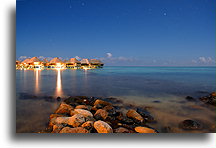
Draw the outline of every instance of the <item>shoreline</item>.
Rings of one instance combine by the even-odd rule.
[[[124,103],[122,100],[115,98],[103,98],[80,96],[77,96],[64,99],[58,97],[57,100],[62,102],[59,106],[50,116],[49,123],[46,129],[38,133],[160,133],[177,133],[181,133],[180,131],[168,126],[161,129],[155,129],[152,125],[156,124],[160,124],[161,121],[155,119],[151,111],[151,107],[147,106],[138,106],[131,104]],[[203,133],[202,130],[209,127],[209,132],[215,132],[215,125],[209,125],[198,120],[186,118],[180,122],[177,127],[187,133],[191,133],[195,132],[199,133]],[[215,93],[211,93],[210,95],[198,98],[194,98],[190,96],[186,96],[185,100],[189,102],[193,102],[198,101],[202,102],[202,107],[208,108],[215,107]],[[198,104],[194,109],[199,108]]]

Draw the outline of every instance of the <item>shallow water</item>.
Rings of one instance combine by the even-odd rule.
[[[37,132],[45,128],[49,118],[49,114],[53,112],[58,106],[59,102],[42,99],[39,96],[74,96],[81,95],[86,96],[111,97],[116,97],[123,100],[125,102],[143,106],[149,106],[151,107],[150,111],[160,123],[150,125],[162,132],[163,127],[169,126],[172,127],[174,132],[188,132],[178,129],[178,123],[183,120],[190,118],[198,120],[205,123],[208,128],[201,131],[192,131],[195,132],[214,132],[215,122],[215,108],[202,106],[201,102],[189,102],[184,99],[188,95],[196,97],[204,96],[211,92],[215,91],[216,87],[215,85],[216,79],[215,75],[216,71],[216,67],[104,67],[103,69],[81,70],[73,70],[69,69],[65,70],[16,70],[16,84],[17,96],[16,100],[17,108],[17,117],[16,121],[17,127],[17,132]],[[34,96],[38,96],[32,99],[23,99],[23,94],[30,94]],[[154,101],[160,102],[156,104]]]

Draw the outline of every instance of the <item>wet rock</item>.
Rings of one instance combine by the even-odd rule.
[[[196,101],[196,99],[190,96],[187,96],[185,99],[189,101]]]
[[[80,126],[84,128],[85,128],[90,131],[93,127],[94,125],[94,121],[88,121],[84,123]]]
[[[139,126],[140,127],[135,127],[135,131],[139,133],[157,133],[155,130],[147,127],[143,127]]]
[[[122,113],[120,112],[116,112],[116,114],[115,115],[117,120],[121,120],[120,121],[124,119],[124,117]]]
[[[72,106],[67,104],[63,102],[62,102],[59,107],[55,112],[55,113],[66,114],[70,114],[70,111],[74,109],[73,108]]]
[[[131,132],[127,129],[123,127],[120,127],[116,129],[115,128],[114,133],[129,133]]]
[[[79,114],[81,114],[85,117],[93,117],[93,115],[90,111],[83,109],[75,109],[73,110]]]
[[[79,104],[82,104],[83,102],[83,100],[78,97],[70,97],[66,99],[63,101],[67,104],[72,105],[70,106],[75,106]]]
[[[216,97],[216,93],[214,92],[212,92],[211,95],[212,97]]]
[[[134,129],[136,127],[134,125],[130,125],[124,124],[119,123],[119,126],[123,127],[130,130],[130,131]]]
[[[57,125],[53,125],[53,129],[52,133],[59,133],[60,132],[62,128],[63,128],[65,127],[61,124],[55,124]]]
[[[186,120],[182,121],[179,125],[180,128],[187,130],[198,130],[202,129],[202,125],[196,121],[188,119],[189,120]]]
[[[134,121],[133,120],[126,117],[123,117],[122,121],[121,119],[121,123],[130,125],[134,124]]]
[[[86,121],[84,116],[81,114],[76,114],[71,117],[69,117],[69,119],[67,123],[69,125],[74,126],[72,127],[77,127],[81,125]]]
[[[108,116],[108,112],[107,111],[102,109],[98,109],[94,115],[95,119],[98,120],[105,120]]]
[[[58,133],[88,133],[90,132],[86,129],[82,127],[71,128],[69,127],[65,127]]]
[[[145,109],[141,108],[137,108],[137,112],[143,117],[146,122],[152,123],[156,123],[156,121],[152,115]]]
[[[67,124],[70,117],[54,117],[56,118],[52,118],[50,121],[49,126],[52,126],[58,124]]]
[[[108,105],[113,105],[111,103],[98,99],[94,102],[94,106],[98,105],[102,105],[100,106],[104,107]]]
[[[108,116],[106,120],[107,124],[108,122],[110,126],[111,125],[112,128],[118,128],[119,127],[118,123],[119,125],[119,121],[114,119],[114,118]],[[107,120],[108,119],[110,120]]]
[[[156,101],[151,101],[154,103],[161,103],[161,101],[155,100]]]
[[[90,111],[94,114],[97,110],[98,110],[96,106],[93,106]]]
[[[216,97],[211,95],[208,96],[202,97],[201,96],[200,101],[201,101],[205,103],[206,104],[207,104],[211,105],[216,106]],[[214,94],[213,93],[213,95],[214,95]]]
[[[88,105],[79,105],[74,108],[76,109],[82,109],[89,110],[90,111],[92,107]]]
[[[132,109],[128,110],[128,112],[126,114],[127,117],[130,118],[134,119],[137,123],[138,120],[139,122],[143,122],[144,120],[142,116],[134,110]]]
[[[99,120],[99,121],[94,122],[94,127],[97,131],[99,133],[113,133],[112,127],[108,124],[106,122],[102,121]]]
[[[109,115],[112,115],[116,113],[115,109],[112,105],[108,105],[106,106],[102,109],[107,111]]]
[[[57,101],[61,101],[61,97],[57,97],[56,99]]]
[[[63,117],[65,115],[59,114],[51,114],[49,118],[50,118],[50,120],[57,117]]]

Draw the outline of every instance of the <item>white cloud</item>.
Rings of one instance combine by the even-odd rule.
[[[81,59],[79,56],[76,56],[74,57],[78,60],[82,60]]]
[[[41,60],[46,59],[44,58],[46,57],[42,56],[37,57]]]
[[[112,56],[112,54],[110,53],[106,53],[107,57],[107,58],[111,58]]]
[[[199,57],[198,59],[200,63],[207,64],[215,63],[215,59],[214,61],[211,57]]]
[[[207,62],[205,57],[200,57],[198,58],[201,63],[206,63]]]
[[[193,59],[191,62],[194,64],[203,64],[207,65],[210,64],[214,64],[215,63],[215,59],[214,59],[210,57],[207,57],[201,56],[196,59]]]
[[[28,57],[26,56],[21,56],[17,59],[21,61],[26,59]]]

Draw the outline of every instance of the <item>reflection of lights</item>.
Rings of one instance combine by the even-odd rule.
[[[56,90],[56,94],[57,96],[61,96],[62,94],[62,90],[61,77],[61,69],[60,68],[56,68],[57,70],[57,77]]]
[[[39,69],[35,69],[35,93],[38,94],[39,92]]]

